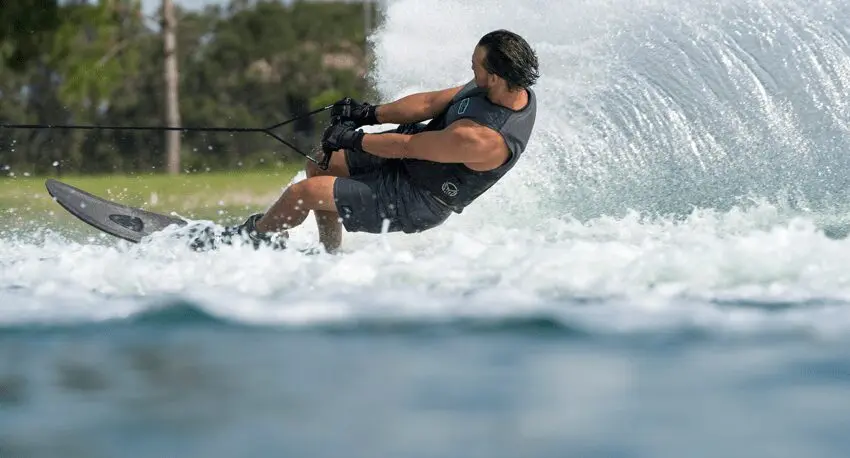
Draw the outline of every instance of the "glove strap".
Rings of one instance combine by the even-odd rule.
[[[374,125],[381,123],[378,121],[376,112],[379,105],[369,105],[366,112],[364,119],[364,125]]]
[[[357,130],[358,131],[354,131],[354,137],[352,140],[352,147],[359,151],[363,151],[362,142],[365,135],[365,133],[361,131]]]

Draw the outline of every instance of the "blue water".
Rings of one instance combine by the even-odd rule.
[[[562,328],[547,321],[458,326],[336,327],[303,331],[242,327],[220,322],[185,304],[171,304],[173,310],[114,324],[62,329],[16,329],[1,334],[0,395],[4,413],[0,420],[0,455],[5,456],[379,456],[542,456],[694,456],[840,456],[850,443],[846,434],[850,404],[850,358],[841,342],[816,342],[803,336],[754,339],[719,339],[690,333],[601,338]]]
[[[467,81],[471,48],[484,32],[503,26],[526,35],[541,55],[538,124],[527,154],[511,174],[473,206],[435,230],[416,235],[344,234],[344,253],[334,255],[227,248],[211,253],[193,253],[167,234],[135,246],[98,234],[88,227],[55,223],[57,214],[27,214],[20,208],[0,222],[0,456],[135,456],[670,457],[843,457],[850,444],[850,238],[850,135],[850,3],[821,0],[624,1],[532,0],[487,2],[399,0],[389,4],[382,27],[371,37],[376,62],[368,77],[383,99]],[[316,229],[312,221],[292,233],[292,245],[315,246]],[[246,197],[221,195],[223,204]]]

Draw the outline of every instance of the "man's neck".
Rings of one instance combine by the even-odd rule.
[[[526,90],[522,88],[519,88],[513,91],[508,90],[506,87],[493,87],[488,92],[488,97],[492,103],[517,111],[524,108],[528,102],[528,94]]]

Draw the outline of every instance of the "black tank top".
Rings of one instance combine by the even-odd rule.
[[[427,190],[439,201],[458,213],[492,186],[514,166],[525,149],[533,129],[536,117],[536,96],[532,90],[528,89],[528,104],[522,109],[516,111],[490,102],[485,90],[478,88],[473,81],[463,87],[452,100],[447,108],[424,127],[423,131],[442,130],[459,119],[470,119],[501,134],[509,150],[509,158],[503,165],[488,171],[474,171],[462,163],[444,163],[415,159],[402,159],[403,167],[416,185]]]

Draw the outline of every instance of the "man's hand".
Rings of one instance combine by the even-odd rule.
[[[344,122],[331,125],[325,130],[322,139],[322,148],[325,154],[344,148],[358,150],[362,151],[362,141],[364,133],[357,130],[353,122]]]
[[[366,103],[360,103],[348,97],[335,102],[331,109],[331,116],[341,119],[343,121],[349,121],[354,123],[355,127],[360,127],[366,125],[370,125],[379,124],[376,115],[376,111],[377,107]]]

